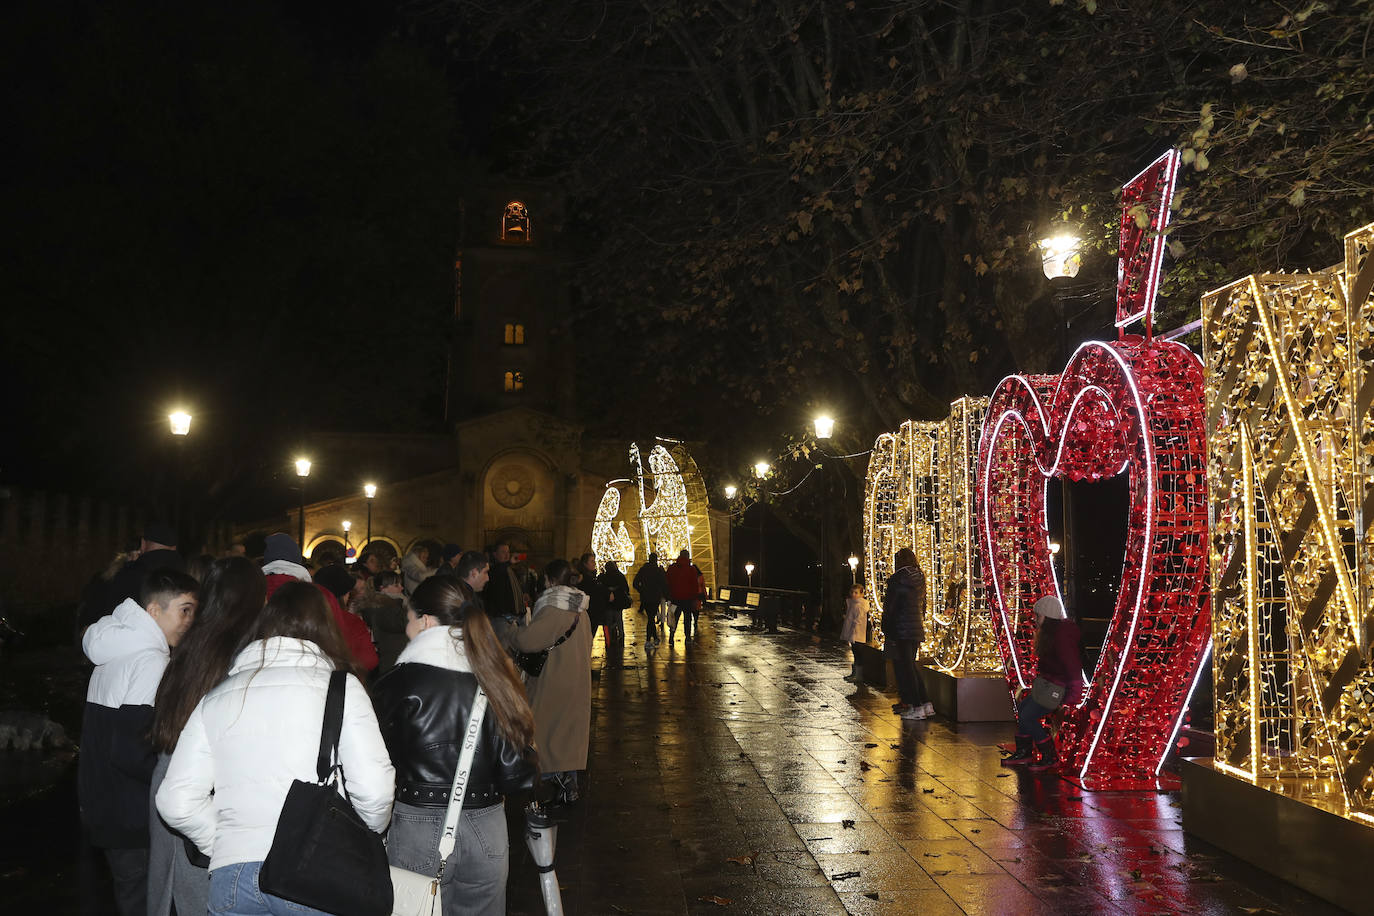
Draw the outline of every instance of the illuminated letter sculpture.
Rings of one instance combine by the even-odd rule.
[[[1348,816],[1374,823],[1374,665],[1370,662],[1374,599],[1374,432],[1370,417],[1374,394],[1374,260],[1369,255],[1374,236],[1374,223],[1346,237],[1345,264],[1315,273],[1250,276],[1203,298],[1204,347],[1208,369],[1209,467],[1213,505],[1211,561],[1214,602],[1213,642],[1216,695],[1216,767],[1274,791],[1291,793]]]
[[[1035,674],[1033,604],[1040,596],[1059,593],[1047,538],[1044,495],[1050,479],[1098,480],[1129,472],[1131,494],[1123,576],[1113,617],[1080,704],[1067,710],[1059,736],[1066,772],[1099,788],[1152,785],[1173,742],[1207,650],[1209,630],[1206,545],[1207,505],[1202,365],[1183,345],[1151,339],[1149,324],[1179,154],[1172,150],[1123,188],[1120,268],[1117,293],[1119,326],[1143,316],[1146,336],[1122,335],[1116,343],[1083,343],[1060,376],[1011,376],[1001,382],[991,398],[980,445],[978,498],[983,571],[999,647],[1011,692],[1030,686]]]
[[[938,669],[965,674],[984,674],[1001,672],[979,575],[972,507],[972,483],[976,472],[977,442],[985,399],[963,398],[953,402],[948,420],[937,422],[906,421],[897,433],[884,433],[874,444],[865,491],[865,546],[868,592],[872,609],[874,634],[881,645],[881,604],[894,553],[902,547],[913,547],[926,573],[927,591],[924,650]]]

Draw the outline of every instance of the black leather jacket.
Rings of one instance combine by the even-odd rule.
[[[382,676],[373,687],[374,709],[396,773],[396,801],[420,807],[446,808],[477,683],[474,674],[406,661]],[[482,808],[501,802],[507,793],[532,787],[539,773],[533,753],[527,756],[503,737],[489,706],[481,728],[464,801],[464,809]]]

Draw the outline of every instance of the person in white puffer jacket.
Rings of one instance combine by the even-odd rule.
[[[210,914],[271,914],[286,903],[261,891],[258,878],[262,862],[270,850],[282,806],[293,780],[314,781],[330,673],[351,664],[348,649],[319,590],[307,582],[281,585],[265,606],[247,646],[236,657],[227,679],[204,697],[188,719],[155,800],[158,810],[170,827],[188,837],[210,860]],[[339,754],[353,808],[370,828],[381,833],[389,823],[394,791],[394,772],[368,694],[355,676],[348,676]]]

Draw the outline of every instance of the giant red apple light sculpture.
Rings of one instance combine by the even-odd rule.
[[[1175,737],[1209,645],[1210,627],[1207,576],[1207,499],[1203,366],[1186,346],[1152,338],[1150,320],[1158,284],[1171,197],[1179,163],[1178,153],[1171,150],[1124,187],[1117,294],[1118,341],[1083,343],[1060,375],[1009,376],[997,386],[988,409],[980,443],[978,494],[983,573],[1006,678],[1014,696],[1035,677],[1033,606],[1038,597],[1061,593],[1051,562],[1046,523],[1046,489],[1052,477],[1094,481],[1129,473],[1130,502],[1126,551],[1117,603],[1099,657],[1079,704],[1066,710],[1058,738],[1065,774],[1102,789],[1152,786]],[[1144,335],[1127,334],[1124,327],[1143,319]]]

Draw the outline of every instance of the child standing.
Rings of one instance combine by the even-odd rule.
[[[111,615],[98,620],[83,634],[82,649],[95,666],[86,698],[78,772],[79,813],[93,845],[104,849],[112,873],[118,909],[122,916],[146,915],[149,844],[149,792],[157,755],[149,737],[157,689],[173,648],[191,625],[198,603],[198,583],[188,575],[169,568],[150,573],[138,601],[126,598]]]
[[[853,657],[851,673],[844,679],[857,684],[862,684],[862,673],[853,644],[864,639],[869,611],[869,604],[863,596],[862,587],[854,584],[849,591],[846,603],[846,613],[839,637],[850,645]]]

